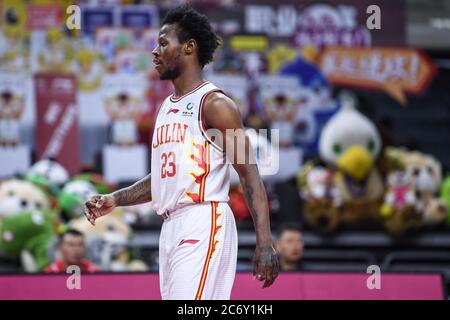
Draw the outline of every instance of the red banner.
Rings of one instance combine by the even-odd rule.
[[[71,175],[76,174],[80,169],[79,144],[78,111],[76,97],[77,90],[76,79],[71,75],[39,74],[35,74],[36,107],[37,129],[37,153],[38,159],[47,158],[53,158],[68,170]]]
[[[61,6],[57,5],[28,5],[26,8],[27,19],[26,22],[26,30],[45,30],[51,28],[60,28],[62,21],[62,10]]]

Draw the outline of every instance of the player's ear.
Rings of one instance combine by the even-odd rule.
[[[194,53],[194,52],[197,48],[197,44],[195,40],[194,39],[190,39],[186,41],[184,45],[184,52],[188,55],[190,55]]]

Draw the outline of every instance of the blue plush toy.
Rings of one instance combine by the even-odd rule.
[[[315,156],[318,152],[318,143],[321,130],[326,123],[339,109],[340,105],[331,99],[331,89],[328,82],[318,67],[302,58],[298,58],[282,67],[279,72],[280,75],[294,76],[298,79],[301,89],[297,103],[298,109],[296,118],[295,143],[303,148],[305,154]]]

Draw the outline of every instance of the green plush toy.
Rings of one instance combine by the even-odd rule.
[[[23,177],[24,180],[30,182],[36,186],[42,191],[44,192],[48,199],[50,203],[50,205],[53,209],[57,209],[58,204],[57,203],[57,197],[60,191],[60,188],[49,179],[47,177],[40,175],[29,173]]]
[[[63,218],[67,221],[78,217],[83,216],[83,207],[85,202],[93,195],[97,193],[97,191],[93,185],[89,181],[81,180],[72,180],[66,184],[58,195],[58,200],[59,208],[61,209]]]
[[[447,206],[448,210],[447,221],[450,225],[450,175],[446,177],[441,186],[440,194],[440,198],[444,201]]]
[[[59,192],[59,188],[46,178],[42,176],[36,175],[29,175],[31,174],[24,176],[24,180],[28,181],[39,187],[41,190],[50,196],[54,196],[55,195]]]
[[[81,206],[82,208],[83,203],[82,199],[77,195],[72,193],[62,192],[60,192],[58,196],[58,204],[61,210],[61,214],[62,218],[68,221],[73,218],[76,218],[79,214]]]
[[[64,186],[59,193],[57,198],[59,208],[61,209],[62,217],[66,221],[83,216],[83,207],[85,202],[94,194],[105,194],[110,193],[116,188],[107,182],[101,175],[92,173],[84,173],[75,176],[67,183]]]
[[[43,270],[51,262],[47,253],[49,246],[53,243],[56,238],[58,225],[56,214],[49,210],[43,211],[38,211],[24,211],[18,214],[6,217],[3,221],[0,232],[0,252],[5,256],[10,258],[21,259],[23,270],[29,272],[34,272]]]

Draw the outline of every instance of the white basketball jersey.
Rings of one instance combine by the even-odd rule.
[[[155,125],[152,142],[151,167],[151,190],[154,209],[161,215],[167,210],[172,211],[189,204],[201,203],[210,201],[223,202],[228,201],[229,187],[229,163],[227,164],[223,150],[207,138],[202,122],[202,108],[207,95],[221,90],[208,81],[205,81],[188,93],[178,98],[173,95],[166,98],[159,111]]]

